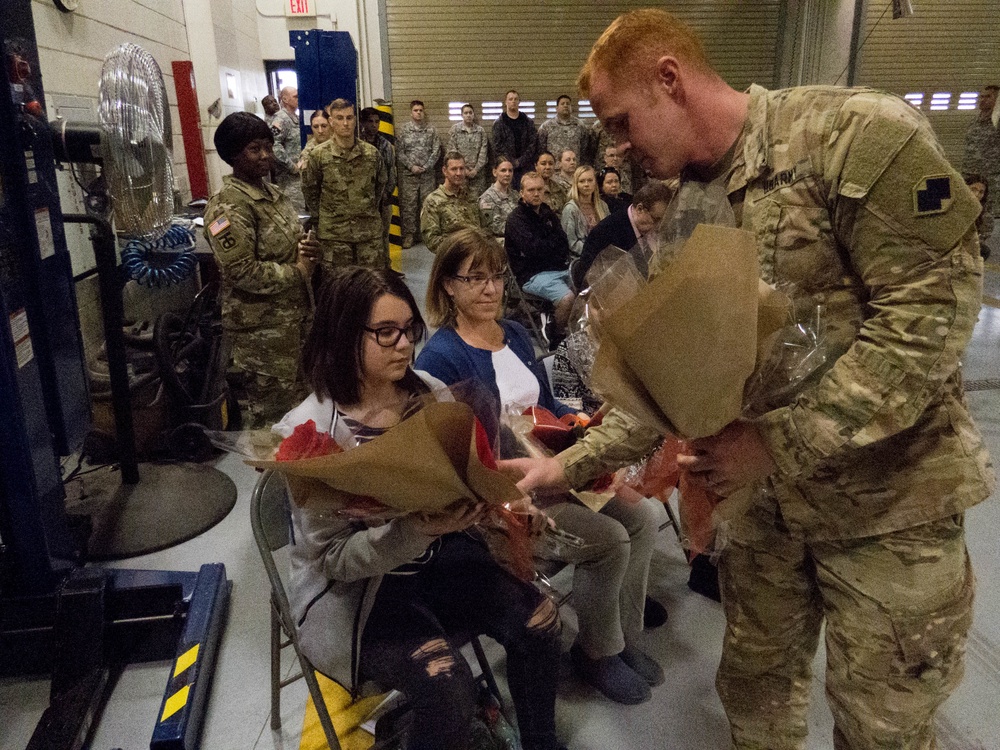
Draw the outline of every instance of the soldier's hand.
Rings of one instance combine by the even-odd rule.
[[[300,237],[298,244],[297,266],[306,277],[311,277],[314,270],[321,257],[322,248],[313,231],[311,231]]]
[[[417,166],[412,166],[410,169],[412,174],[417,175],[421,174],[425,171],[423,167]]]
[[[723,497],[752,482],[765,478],[776,471],[777,467],[756,427],[752,423],[739,420],[729,424],[714,436],[688,441],[688,454],[678,455],[678,465],[689,470],[692,481]]]
[[[498,467],[500,471],[508,475],[521,477],[516,486],[520,490],[527,494],[534,492],[541,494],[556,494],[567,491],[569,487],[562,465],[555,457],[542,457],[538,458],[524,458],[510,459],[498,461]]]

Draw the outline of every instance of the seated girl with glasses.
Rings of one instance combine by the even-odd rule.
[[[644,619],[648,570],[658,529],[665,513],[660,503],[646,498],[633,504],[614,497],[598,514],[572,499],[546,507],[544,511],[562,529],[585,540],[582,548],[564,550],[558,559],[575,564],[573,594],[579,621],[579,635],[570,653],[579,676],[619,703],[634,704],[650,699],[650,687],[663,681],[661,666],[637,647]],[[554,399],[543,365],[536,361],[528,333],[520,324],[502,318],[506,255],[498,243],[479,230],[469,229],[450,234],[440,245],[428,280],[427,309],[432,323],[441,327],[423,347],[416,366],[448,384],[477,380],[493,392],[496,411],[541,405],[560,417],[574,410]],[[498,415],[478,414],[484,425],[495,422]],[[536,555],[550,554],[536,547]],[[511,454],[501,445],[501,456]]]
[[[293,541],[290,550],[290,603],[303,651],[319,670],[357,693],[365,681],[404,692],[414,715],[403,746],[406,750],[468,748],[477,693],[471,670],[450,636],[456,633],[489,635],[506,647],[507,674],[524,750],[557,750],[554,715],[561,624],[555,606],[531,585],[517,579],[497,564],[473,526],[482,515],[482,507],[465,505],[436,514],[412,514],[384,522],[352,519],[300,498],[292,504]],[[336,270],[319,294],[313,324],[303,351],[303,370],[313,393],[273,428],[285,437],[309,419],[343,445],[374,439],[418,409],[420,398],[442,383],[410,368],[415,346],[425,328],[413,295],[394,272],[353,267]]]

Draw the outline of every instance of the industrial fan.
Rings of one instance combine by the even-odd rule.
[[[74,749],[85,746],[119,671],[126,662],[172,660],[160,711],[153,717],[151,747],[195,750],[226,615],[229,586],[223,564],[203,564],[197,573],[81,566],[73,550],[55,543],[65,525],[64,492],[57,459],[76,446],[77,423],[60,440],[59,416],[86,414],[87,394],[67,385],[73,370],[82,377],[82,347],[63,223],[90,224],[100,290],[120,471],[99,470],[80,478],[92,507],[90,545],[101,557],[124,556],[129,539],[145,537],[144,549],[160,548],[191,537],[225,516],[236,502],[233,481],[215,469],[195,465],[139,465],[136,459],[123,328],[123,289],[116,256],[116,235],[107,216],[95,214],[65,215],[60,210],[53,161],[99,163],[120,238],[152,241],[164,234],[173,209],[169,111],[160,69],[148,54],[134,45],[122,45],[107,57],[100,82],[99,124],[47,123],[31,0],[0,1],[0,311],[10,320],[9,331],[0,327],[0,418],[6,423],[0,436],[5,461],[0,463],[0,676],[52,674],[49,704],[28,746],[30,750]],[[76,338],[64,347],[63,333],[45,308],[57,309]],[[181,538],[160,538],[177,518],[187,524]],[[88,196],[88,207],[100,207],[105,201]],[[100,550],[115,548],[119,554],[100,555]]]
[[[137,463],[135,429],[127,370],[120,277],[116,269],[115,238],[108,223],[96,216],[67,218],[91,223],[101,289],[112,405],[120,472],[100,471],[85,476],[82,501],[73,510],[91,515],[93,527],[88,554],[91,559],[111,559],[161,549],[194,536],[224,517],[236,502],[236,486],[218,470],[194,464]],[[129,42],[113,50],[105,59],[99,87],[99,128],[54,122],[57,158],[101,164],[118,237],[129,240],[156,241],[170,229],[173,207],[172,140],[168,100],[159,66],[148,52]],[[212,402],[222,402],[215,393]]]

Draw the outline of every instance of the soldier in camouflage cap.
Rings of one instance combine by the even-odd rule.
[[[935,746],[934,714],[961,680],[966,637],[971,624],[974,581],[964,540],[964,511],[990,495],[995,479],[989,457],[968,411],[961,384],[960,359],[979,311],[983,270],[974,226],[978,210],[974,198],[945,158],[924,116],[899,98],[869,90],[810,87],[770,92],[754,85],[747,93],[733,90],[712,70],[694,33],[667,12],[648,10],[621,15],[594,46],[579,82],[608,131],[654,177],[682,176],[681,191],[715,181],[727,192],[738,222],[757,237],[763,280],[792,286],[793,299],[803,310],[823,305],[830,351],[825,371],[761,415],[732,423],[713,437],[689,441],[690,454],[679,459],[694,481],[725,496],[744,486],[763,485],[748,513],[734,520],[719,565],[727,627],[716,685],[729,719],[736,749],[798,750],[806,746],[811,667],[824,623],[827,655],[826,690],[835,723],[833,747],[926,750]],[[527,473],[520,488],[579,486],[610,468],[629,464],[656,444],[656,434],[621,412],[613,412],[581,441],[555,458],[509,462]]]
[[[425,201],[421,213],[421,223],[424,241],[430,251],[436,252],[440,243],[449,234],[461,228],[479,228],[485,225],[476,197],[467,189],[466,163],[462,154],[455,151],[446,154],[443,169],[445,182],[431,193]]]
[[[317,236],[323,249],[322,261],[329,266],[361,265],[375,269],[387,267],[389,263],[385,242],[382,206],[386,198],[387,171],[377,148],[355,137],[355,106],[343,98],[330,103],[328,110],[331,127],[331,138],[311,152],[302,180],[307,209],[317,226]]]
[[[419,213],[425,199],[435,188],[435,168],[441,147],[435,128],[425,122],[424,103],[415,99],[411,104],[411,120],[403,124],[396,132],[396,149],[399,166],[400,215],[403,238],[402,248],[412,247],[418,228]]]
[[[293,87],[286,87],[281,90],[279,97],[281,108],[271,121],[270,125],[274,140],[274,157],[275,161],[274,172],[275,182],[289,198],[298,213],[304,212],[304,200],[302,195],[298,163],[302,148],[299,122],[297,89]]]
[[[273,136],[264,122],[253,114],[241,112],[229,115],[218,127],[214,140],[220,157],[233,167],[233,174],[225,176],[223,188],[209,200],[205,214],[205,234],[221,271],[222,281],[223,327],[231,354],[230,379],[243,413],[243,426],[248,429],[265,428],[278,421],[289,408],[301,399],[306,389],[297,377],[300,348],[310,316],[308,284],[314,271],[319,244],[302,236],[295,210],[281,190],[263,181],[273,167]]]

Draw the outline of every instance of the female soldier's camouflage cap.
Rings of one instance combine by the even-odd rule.
[[[219,125],[214,136],[214,143],[220,158],[228,164],[232,165],[232,160],[241,153],[252,140],[265,139],[273,143],[274,137],[270,128],[259,116],[246,112],[237,112],[227,116]]]

